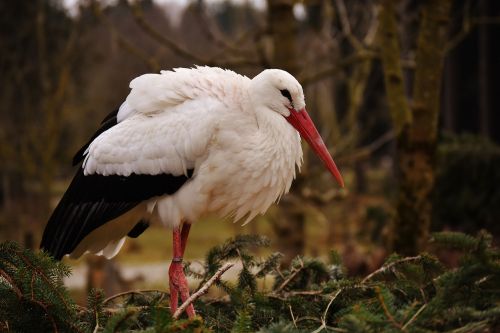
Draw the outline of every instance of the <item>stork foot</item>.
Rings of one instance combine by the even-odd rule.
[[[187,280],[184,273],[183,268],[182,262],[177,262],[173,261],[170,266],[169,271],[170,302],[170,306],[172,314],[174,314],[178,307],[178,299],[180,294],[181,301],[184,302],[188,299],[190,295]],[[189,318],[193,318],[195,315],[194,307],[191,303],[186,309],[186,312]]]

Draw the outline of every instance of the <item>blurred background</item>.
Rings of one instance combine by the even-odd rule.
[[[72,156],[91,136],[104,116],[119,106],[128,94],[130,80],[146,72],[197,65],[221,66],[252,77],[266,68],[282,68],[295,75],[304,87],[309,110],[344,177],[347,187],[341,191],[314,156],[305,155],[306,164],[289,194],[271,211],[244,227],[212,218],[197,223],[192,229],[186,256],[191,261],[201,260],[209,248],[237,234],[266,234],[272,241],[271,250],[285,253],[285,264],[298,254],[322,257],[334,248],[342,255],[350,275],[363,275],[378,267],[387,255],[395,251],[408,256],[427,249],[431,230],[455,230],[473,233],[486,228],[498,240],[500,233],[500,135],[500,97],[500,71],[500,2],[493,0],[357,0],[267,0],[145,0],[141,1],[111,0],[24,0],[0,2],[0,240],[15,240],[28,248],[37,248],[47,219],[76,171],[71,165]],[[159,228],[149,228],[140,238],[128,241],[118,256],[110,261],[90,256],[68,262],[75,270],[67,285],[83,295],[89,287],[103,287],[108,295],[132,288],[156,287],[167,289],[167,268],[171,253],[170,231]],[[453,253],[442,254],[450,265],[454,264]]]

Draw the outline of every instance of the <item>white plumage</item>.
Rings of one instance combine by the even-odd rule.
[[[77,257],[88,251],[111,257],[117,254],[127,236],[137,238],[149,225],[149,214],[156,214],[163,224],[173,229],[173,259],[169,270],[170,302],[172,312],[177,308],[179,295],[184,302],[190,295],[181,263],[191,224],[210,213],[246,223],[265,211],[284,194],[288,192],[295,175],[296,166],[300,168],[302,161],[301,136],[306,140],[342,187],[342,178],[306,110],[302,88],[294,77],[282,70],[266,70],[252,79],[219,68],[198,67],[142,75],[130,83],[131,91],[119,110],[107,116],[90,142],[76,153],[73,163],[83,161],[67,191],[54,211],[44,231],[41,247],[58,259],[67,254]],[[186,310],[190,318],[196,314],[191,304]],[[137,222],[137,213],[146,217]],[[124,215],[135,216],[129,220]]]
[[[285,121],[281,113],[269,112],[265,98],[252,98],[251,94],[262,89],[259,76],[252,80],[231,71],[207,67],[199,67],[195,69],[178,69],[157,74],[145,74],[133,80],[130,85],[132,90],[118,112],[118,124],[100,135],[90,144],[84,164],[84,174],[120,175],[169,173],[174,175],[187,174],[187,169],[194,168],[194,177],[175,194],[151,199],[162,222],[169,227],[177,227],[184,218],[194,222],[207,213],[215,213],[221,216],[232,216],[236,221],[246,217],[248,221],[257,215],[265,212],[271,204],[288,191],[295,174],[295,165],[300,167],[302,156],[299,133]],[[303,94],[298,82],[284,71],[264,71],[261,76],[273,75],[278,80],[293,80],[298,105],[304,106]],[[288,103],[287,98],[279,95],[279,105]]]

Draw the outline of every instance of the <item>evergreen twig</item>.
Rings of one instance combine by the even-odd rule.
[[[301,272],[304,267],[304,264],[301,258],[300,257],[298,258],[300,265],[298,268],[294,268],[294,271],[289,275],[285,281],[283,281],[277,289],[276,287],[275,293],[278,293],[284,289],[297,275]]]
[[[375,290],[377,294],[377,297],[385,315],[390,322],[397,328],[402,331],[407,332],[407,330],[397,321],[396,321],[394,317],[390,312],[384,300],[384,298],[381,292],[380,287],[376,286]]]
[[[434,243],[448,249],[459,249],[462,254],[459,266],[453,269],[446,269],[433,257],[426,254],[405,258],[392,255],[383,266],[362,280],[331,274],[331,268],[343,265],[338,259],[331,260],[334,266],[329,266],[318,259],[297,257],[292,263],[292,268],[284,270],[280,276],[277,255],[270,255],[262,261],[251,255],[250,248],[268,244],[262,238],[249,236],[236,237],[211,250],[204,264],[204,272],[198,276],[204,283],[172,316],[166,300],[168,293],[158,290],[132,290],[104,299],[103,291],[94,291],[89,295],[87,308],[77,306],[67,295],[67,290],[62,283],[62,278],[68,271],[63,264],[57,263],[43,253],[35,254],[12,243],[0,243],[0,331],[114,332],[119,331],[156,332],[211,332],[208,328],[225,333],[257,332],[264,333],[286,332],[290,333],[315,332],[417,332],[444,331],[448,332],[497,331],[500,326],[500,295],[498,291],[500,251],[492,246],[492,237],[485,231],[474,237],[458,233],[440,233],[434,235]],[[220,280],[220,276],[236,261],[242,264],[237,281]],[[256,289],[256,280],[272,273],[276,280],[270,291]],[[199,299],[214,283],[227,294],[214,300]],[[183,310],[195,301],[198,313],[205,319],[179,319]],[[41,278],[39,271],[47,278]]]

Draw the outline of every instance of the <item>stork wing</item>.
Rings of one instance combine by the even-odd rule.
[[[107,115],[101,122],[101,126],[85,145],[80,148],[73,158],[73,166],[75,166],[81,162],[84,158],[87,150],[92,141],[98,137],[102,133],[109,129],[117,124],[117,116],[119,109],[116,109]]]
[[[116,119],[117,113],[112,113],[102,122],[101,127],[92,138],[75,156],[73,162],[77,163],[84,159],[83,165],[79,169],[66,192],[50,218],[43,235],[41,247],[58,259],[74,250],[84,237],[97,228],[130,210],[140,203],[153,197],[174,193],[187,181],[191,178],[198,160],[205,153],[213,131],[213,117],[207,116],[209,107],[201,111],[191,101],[182,105],[154,114],[135,114],[118,123]]]
[[[154,175],[138,175],[134,174],[127,177],[114,175],[104,176],[95,174],[85,176],[80,168],[63,197],[51,216],[45,229],[41,243],[41,247],[58,259],[74,250],[80,241],[91,232],[104,224],[118,217],[136,206],[143,201],[155,196],[174,193],[192,176],[192,169],[187,175],[173,176],[168,174]]]

